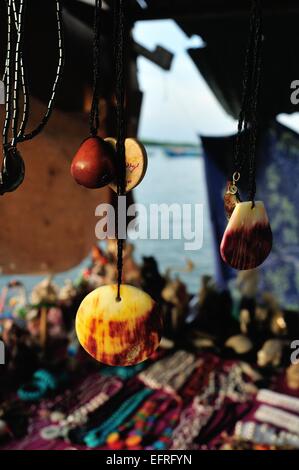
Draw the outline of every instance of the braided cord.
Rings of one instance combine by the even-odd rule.
[[[58,45],[58,63],[56,72],[56,76],[54,81],[50,98],[47,107],[47,109],[41,121],[36,128],[27,134],[19,135],[17,141],[22,142],[30,140],[37,136],[44,128],[48,122],[53,110],[56,94],[57,88],[61,80],[62,76],[62,72],[64,60],[64,46],[62,24],[62,12],[61,7],[60,0],[56,0],[56,17],[57,23]]]
[[[19,138],[24,132],[28,121],[29,113],[29,95],[26,77],[26,74],[23,61],[23,51],[21,46],[19,54],[20,56],[19,62],[20,61],[21,85],[22,86],[23,102],[23,113],[18,135]],[[24,21],[20,21],[20,18],[18,18],[15,2],[13,2],[12,5],[14,16],[15,28],[17,32],[21,34],[22,38],[22,44],[24,40],[23,38],[24,34],[23,27],[24,29]],[[23,14],[25,15],[26,3],[24,1],[24,10]],[[20,30],[21,27],[21,32]]]
[[[115,0],[114,7],[114,19],[116,39],[115,53],[116,71],[115,69],[116,81],[116,102],[117,124],[117,145],[116,149],[117,157],[117,193],[118,197],[125,196],[126,176],[125,138],[126,131],[125,112],[125,77],[124,70],[125,48],[125,25],[124,4],[124,0]],[[122,279],[123,263],[123,250],[124,240],[118,237],[118,215],[117,217],[117,270],[118,274],[117,281],[117,301],[121,300],[120,295],[120,287]]]
[[[9,125],[11,118],[11,105],[10,100],[11,78],[11,72],[12,66],[11,62],[12,32],[11,30],[12,26],[12,0],[7,0],[7,15],[8,19],[7,30],[7,49],[6,60],[5,71],[3,79],[5,86],[5,118],[3,128],[3,147],[6,147],[8,144],[8,139]]]
[[[101,19],[102,0],[95,0],[94,30],[93,47],[93,96],[89,119],[90,131],[90,136],[96,136],[100,127],[99,112],[100,86],[100,60],[101,52],[100,48],[101,46],[100,41]]]
[[[255,180],[256,174],[256,161],[258,122],[257,116],[258,98],[260,88],[261,70],[262,29],[261,24],[261,13],[260,0],[252,0],[252,5],[250,17],[250,29],[245,58],[243,82],[242,100],[238,123],[238,130],[236,140],[234,156],[234,164],[235,172],[240,172],[243,167],[246,160],[248,160],[249,166],[248,191],[248,196],[254,207],[254,201],[256,190],[256,184]]]
[[[12,103],[13,107],[13,111],[11,123],[12,131],[12,140],[11,145],[14,147],[16,144],[18,132],[19,101],[19,91],[20,69],[20,62],[22,42],[23,22],[23,14],[24,0],[20,0],[19,10],[17,14],[16,9],[15,2],[13,2],[13,8],[14,12],[17,17],[16,26],[16,30],[17,36],[15,50],[14,76],[13,89],[13,98]]]

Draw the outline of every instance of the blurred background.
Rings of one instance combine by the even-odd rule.
[[[223,262],[218,249],[227,223],[223,208],[223,197],[232,169],[238,117],[241,105],[244,60],[249,29],[250,2],[199,0],[126,0],[126,120],[128,137],[137,137],[145,145],[149,164],[143,181],[128,196],[128,201],[146,204],[203,204],[203,247],[197,251],[184,251],[184,240],[138,240],[126,244],[124,256],[124,282],[143,289],[158,303],[165,324],[160,348],[144,363],[127,367],[108,367],[94,361],[79,345],[74,330],[75,313],[85,295],[97,287],[116,282],[115,242],[98,242],[95,237],[95,207],[102,202],[117,202],[109,187],[91,191],[76,184],[70,173],[71,160],[88,132],[88,120],[92,97],[94,0],[61,0],[65,55],[63,77],[58,89],[53,114],[42,134],[18,147],[25,161],[26,172],[23,184],[14,192],[5,194],[0,201],[1,220],[0,241],[0,334],[5,348],[0,373],[0,446],[5,449],[203,449],[280,449],[299,448],[299,366],[296,351],[299,347],[299,191],[298,186],[299,120],[298,107],[291,102],[291,83],[298,77],[299,67],[296,55],[298,8],[295,1],[262,0],[263,24],[262,77],[259,107],[257,198],[265,202],[273,234],[273,249],[266,261],[257,269],[237,272]],[[23,56],[30,93],[29,130],[40,121],[50,97],[58,61],[56,0],[29,0],[25,13]],[[116,136],[116,116],[114,70],[113,1],[103,1],[101,28],[100,67],[101,90],[100,97],[101,137]],[[7,25],[7,0],[0,0],[0,57],[1,75],[5,68]],[[4,119],[4,108],[1,104],[1,126]]]

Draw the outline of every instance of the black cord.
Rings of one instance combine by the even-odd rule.
[[[15,2],[13,2],[12,5],[14,16],[15,28],[17,32],[21,27],[21,35],[20,58],[20,66],[21,80],[23,99],[23,111],[22,120],[19,128],[18,137],[22,136],[24,134],[27,124],[29,116],[29,94],[26,75],[26,71],[24,66],[23,57],[24,28],[25,21],[21,21],[21,24],[20,24],[16,7]],[[24,1],[23,10],[23,14],[25,18],[25,16],[27,3],[28,2]]]
[[[253,62],[253,77],[252,81],[255,85],[253,89],[251,111],[251,124],[252,130],[250,134],[250,142],[249,146],[250,150],[249,167],[249,192],[248,196],[254,207],[254,200],[256,192],[256,169],[257,147],[258,125],[258,101],[260,88],[261,76],[262,47],[261,14],[259,2],[257,2],[257,16],[255,26],[255,42]]]
[[[56,95],[57,89],[62,77],[63,66],[64,62],[64,46],[63,31],[62,24],[63,26],[61,4],[60,0],[56,0],[56,18],[57,24],[58,46],[58,63],[56,72],[56,76],[53,84],[52,89],[51,95],[47,107],[47,109],[41,121],[36,128],[27,134],[18,135],[17,142],[22,142],[30,140],[37,136],[44,128],[48,122],[52,113],[54,106]]]
[[[249,164],[248,191],[248,196],[254,207],[254,201],[256,189],[256,184],[255,180],[256,174],[256,161],[258,122],[257,116],[258,98],[260,88],[261,68],[262,33],[261,20],[261,13],[260,0],[252,0],[252,5],[250,17],[250,29],[245,58],[243,80],[241,110],[240,110],[234,156],[234,162],[235,172],[240,173],[246,160]]]
[[[102,0],[95,0],[94,28],[93,43],[93,96],[89,119],[90,131],[90,136],[96,136],[100,127],[99,114],[100,87],[100,61],[101,53],[100,46],[101,18]]]
[[[24,0],[20,0],[19,9],[17,12],[16,7],[13,1],[13,7],[14,13],[17,18],[15,22],[16,43],[15,48],[14,64],[13,95],[12,101],[13,107],[12,117],[11,121],[12,135],[11,147],[15,147],[17,142],[18,132],[19,105],[19,95],[20,67],[20,60],[22,56],[22,50],[23,40],[22,42],[23,24]]]
[[[11,120],[11,85],[12,63],[12,0],[7,0],[7,15],[8,19],[7,28],[7,53],[6,58],[4,78],[5,90],[5,118],[3,128],[3,150],[8,146],[9,125]]]
[[[116,39],[115,52],[116,100],[117,126],[117,144],[116,148],[117,158],[117,193],[118,197],[125,196],[126,176],[125,138],[126,133],[125,110],[125,72],[124,68],[125,56],[125,25],[124,0],[115,0],[114,5],[114,19]],[[118,274],[117,283],[117,300],[121,301],[120,292],[120,287],[122,279],[123,261],[123,249],[124,241],[118,237],[118,225],[117,227],[117,270]],[[117,215],[117,222],[118,220],[118,213]]]

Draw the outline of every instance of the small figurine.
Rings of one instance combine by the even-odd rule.
[[[181,331],[184,324],[187,313],[189,297],[185,284],[178,278],[173,280],[169,280],[164,288],[161,293],[162,299],[168,304],[168,308],[165,311],[164,315],[165,331],[170,333],[172,335],[177,335]]]
[[[279,339],[271,339],[266,341],[260,351],[258,351],[257,362],[260,367],[265,367],[270,366],[277,367],[281,365],[282,358],[283,354],[283,348],[285,343]]]
[[[248,353],[249,352],[253,349],[253,345],[249,338],[247,336],[243,335],[236,335],[231,337],[225,342],[225,346],[234,350],[236,354],[240,354],[239,355]]]
[[[299,361],[297,364],[293,364],[288,367],[286,371],[286,379],[288,387],[293,390],[299,390]]]
[[[54,304],[57,302],[59,289],[52,281],[52,276],[48,276],[33,288],[31,295],[31,302],[33,305],[46,304]]]

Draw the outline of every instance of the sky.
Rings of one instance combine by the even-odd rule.
[[[171,20],[136,22],[133,32],[134,40],[151,50],[155,49],[156,45],[160,45],[176,54],[170,72],[164,71],[143,57],[138,58],[138,74],[140,87],[144,94],[139,130],[139,138],[150,139],[161,141],[170,141],[198,143],[198,135],[225,135],[235,133],[238,124],[224,111],[212,93],[188,54],[187,49],[191,47],[204,47],[203,41],[197,36],[190,38]],[[299,132],[299,113],[290,116],[280,115],[278,120]]]

